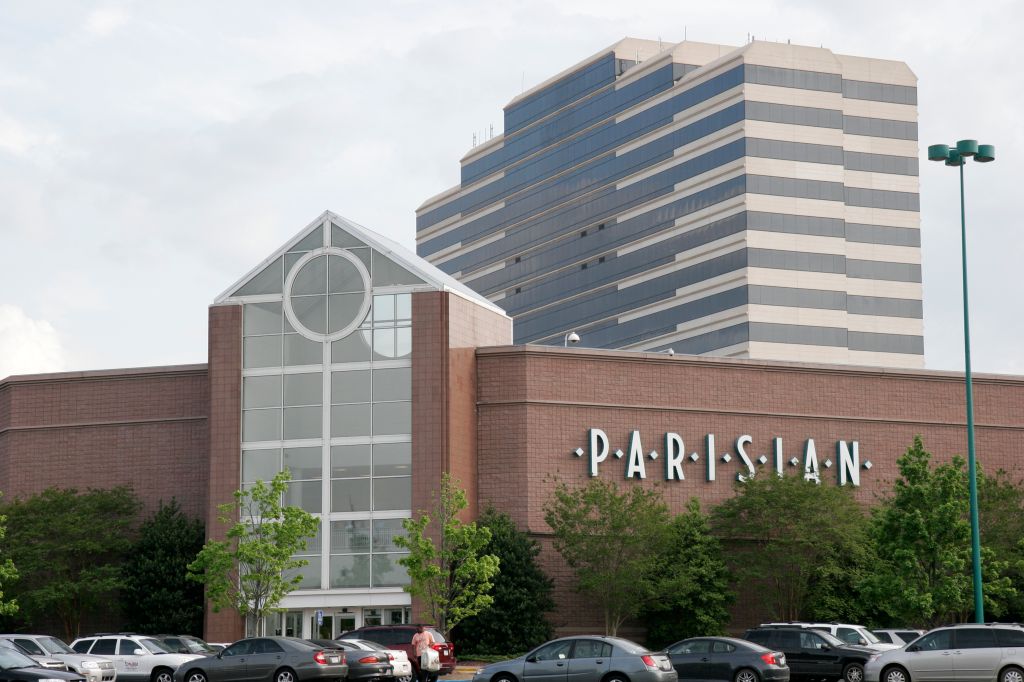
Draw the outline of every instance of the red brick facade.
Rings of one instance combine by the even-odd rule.
[[[739,435],[750,435],[754,441],[745,448],[757,469],[772,467],[772,438],[782,437],[786,461],[797,456],[800,466],[783,465],[787,475],[802,475],[805,441],[814,438],[823,482],[835,484],[837,476],[836,442],[858,440],[861,484],[856,496],[867,505],[886,489],[896,473],[895,462],[919,433],[940,462],[966,450],[963,378],[955,373],[789,364],[644,353],[521,346],[478,350],[478,426],[479,498],[505,511],[542,542],[544,568],[555,578],[558,606],[554,621],[575,631],[604,627],[597,614],[571,589],[572,575],[551,548],[542,509],[557,483],[580,484],[589,478],[589,453],[576,457],[576,448],[588,449],[588,428],[600,428],[608,434],[611,452],[621,448],[627,455],[620,460],[611,455],[599,466],[600,477],[623,484],[660,488],[673,511],[680,511],[690,498],[698,498],[705,509],[732,495],[736,474],[743,472],[734,446]],[[978,461],[987,471],[1006,470],[1018,480],[1024,476],[1024,462],[1016,448],[1024,432],[1024,377],[976,376],[975,382]],[[699,461],[684,460],[684,481],[664,479],[664,433],[675,432],[683,436],[687,453],[698,452]],[[645,461],[647,480],[625,480],[631,431],[640,431],[645,453],[655,449],[662,457]],[[706,481],[705,435],[716,435],[716,481]],[[759,455],[769,458],[766,466],[756,462]],[[725,452],[731,453],[730,463],[720,461]]]

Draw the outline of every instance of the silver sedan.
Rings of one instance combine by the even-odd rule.
[[[473,682],[677,682],[677,674],[666,654],[651,652],[634,642],[617,637],[599,636],[576,636],[558,639],[545,643],[522,657],[485,666],[474,675]]]

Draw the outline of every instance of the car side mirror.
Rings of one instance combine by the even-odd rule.
[[[530,656],[526,658],[526,662],[531,663],[535,663],[537,660],[535,656]]]
[[[828,644],[819,644],[819,649],[823,651],[828,651],[831,649],[830,648]]]
[[[906,651],[911,652],[916,652],[920,650],[919,646],[915,645],[912,645],[907,647]]]
[[[140,656],[145,655],[145,651],[144,650],[140,648],[136,648],[132,653],[132,655]]]
[[[177,653],[184,654],[188,654],[189,650],[188,649],[184,647],[180,647],[177,651]]]
[[[863,638],[859,638],[857,642],[861,645],[866,645],[868,644],[866,640]]]

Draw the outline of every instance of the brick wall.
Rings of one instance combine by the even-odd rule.
[[[588,427],[600,428],[608,434],[612,453],[620,448],[627,453],[620,461],[611,454],[599,470],[605,480],[660,489],[673,511],[678,512],[695,496],[706,509],[732,495],[736,474],[742,471],[735,450],[736,438],[747,433],[754,441],[746,450],[758,469],[757,456],[766,455],[772,466],[771,438],[782,437],[786,460],[797,456],[800,467],[784,466],[789,475],[802,473],[805,439],[814,438],[823,481],[836,483],[838,467],[825,468],[824,460],[836,461],[836,442],[858,440],[861,463],[869,459],[872,469],[859,469],[862,483],[855,496],[870,505],[897,475],[895,461],[919,433],[939,463],[966,451],[963,378],[956,373],[853,368],[578,349],[520,346],[477,350],[479,499],[508,512],[517,523],[541,540],[543,565],[556,581],[557,610],[554,623],[573,623],[572,631],[601,629],[603,621],[572,589],[572,575],[551,548],[542,509],[559,481],[573,486],[588,481],[588,456],[574,456],[576,448],[588,449]],[[975,377],[977,454],[985,471],[1007,470],[1016,479],[1024,478],[1024,460],[1017,455],[1017,444],[1024,434],[1024,377]],[[656,460],[645,458],[647,480],[624,483],[630,431],[639,429],[645,452],[664,453],[664,432],[680,433],[688,452],[698,452],[699,462],[684,461],[685,481],[665,481],[663,456]],[[716,435],[716,482],[706,481],[704,436]],[[761,616],[747,612],[736,617],[754,620]],[[720,461],[724,452],[733,453],[730,463]]]

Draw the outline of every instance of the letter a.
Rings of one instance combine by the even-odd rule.
[[[644,454],[639,431],[635,430],[631,433],[629,452],[629,460],[625,477],[627,479],[631,479],[635,476],[642,480],[646,478],[645,468],[643,459]]]

